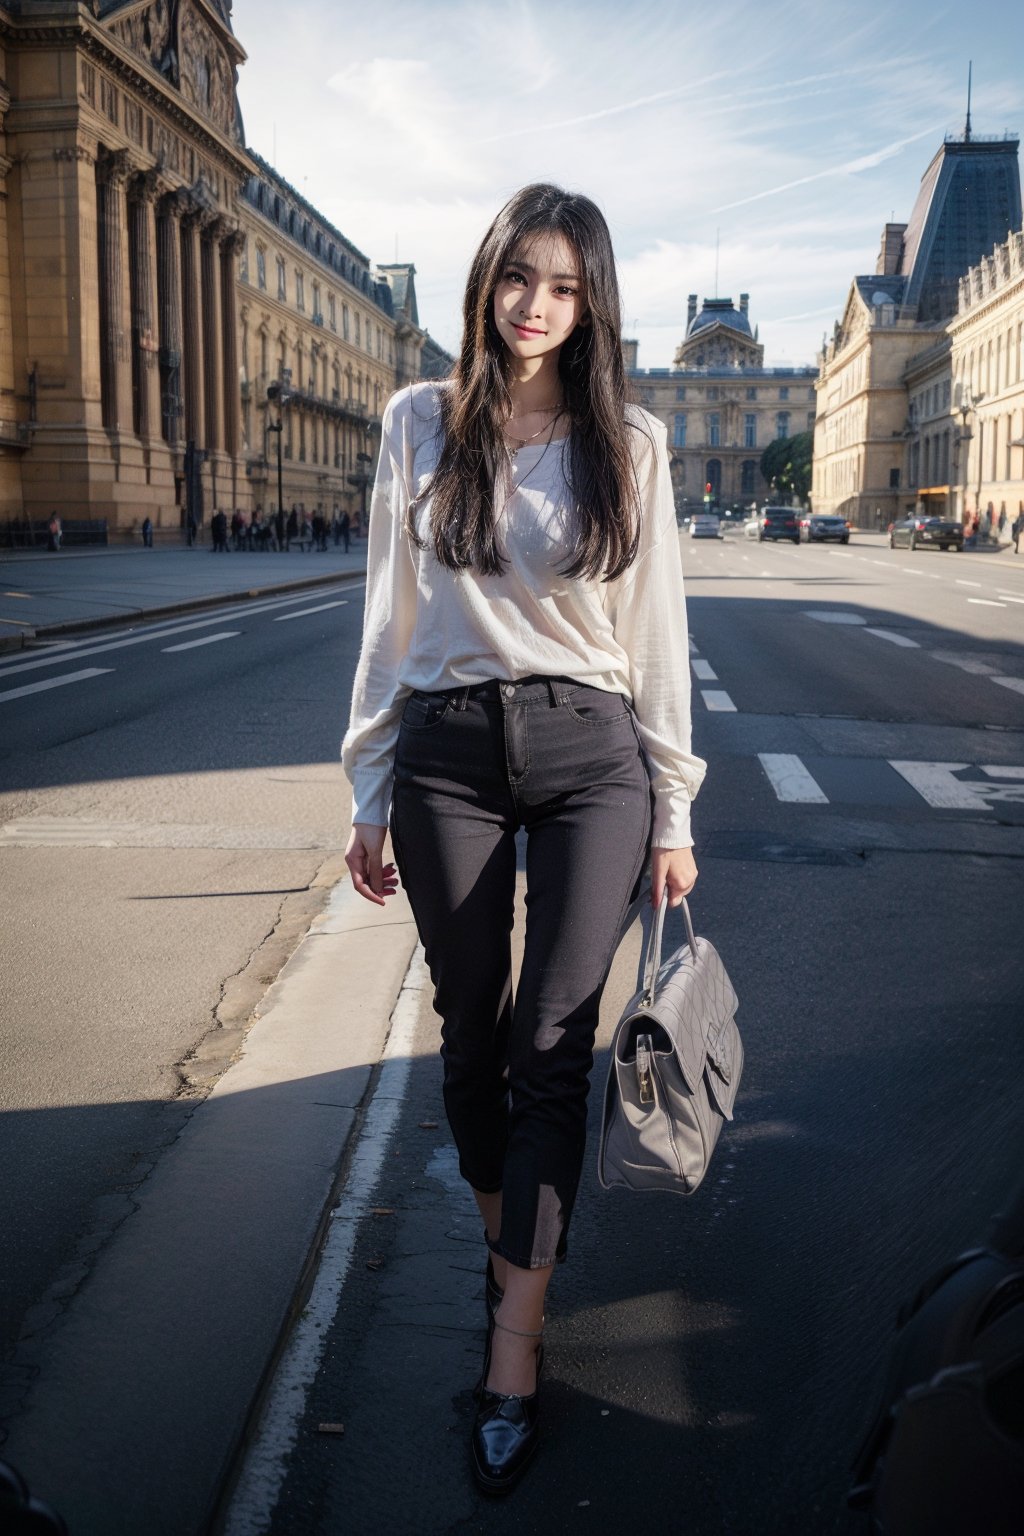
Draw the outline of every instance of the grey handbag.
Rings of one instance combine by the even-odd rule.
[[[667,897],[659,906],[651,928],[644,961],[643,985],[626,1006],[613,1035],[600,1138],[598,1172],[601,1186],[692,1193],[703,1180],[725,1119],[730,1121],[745,1056],[735,1020],[737,998],[721,959],[709,940],[695,938],[688,905],[681,903],[688,942],[662,962],[661,952]]]

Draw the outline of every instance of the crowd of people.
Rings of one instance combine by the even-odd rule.
[[[330,516],[318,509],[310,516],[302,505],[293,505],[287,515],[282,508],[265,516],[259,506],[250,513],[238,508],[229,513],[222,508],[213,513],[210,523],[212,552],[290,551],[294,546],[301,551],[327,552],[331,545],[349,551],[352,538],[358,534],[350,515],[336,506]]]

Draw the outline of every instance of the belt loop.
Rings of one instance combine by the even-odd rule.
[[[453,701],[455,709],[460,712],[464,712],[467,707],[470,689],[468,685],[456,690]]]
[[[550,696],[551,706],[558,708],[563,702],[563,696],[557,682],[557,680],[551,677],[547,677],[546,680]]]

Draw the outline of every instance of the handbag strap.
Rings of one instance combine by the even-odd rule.
[[[658,906],[648,939],[644,965],[644,980],[641,1004],[648,1007],[653,1003],[655,986],[660,967],[664,925],[668,904],[667,886]],[[691,955],[696,958],[696,941],[688,904],[684,896],[681,903],[687,941]]]

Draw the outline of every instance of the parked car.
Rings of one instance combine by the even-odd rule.
[[[841,516],[828,514],[812,514],[801,521],[801,536],[807,542],[821,542],[835,540],[845,545],[849,543],[851,524]]]
[[[693,515],[690,520],[689,531],[691,538],[720,538],[720,523],[717,514],[700,512]]]
[[[787,539],[798,545],[800,541],[799,515],[793,508],[769,505],[760,509],[758,524],[757,541]]]
[[[943,551],[952,548],[959,552],[963,551],[964,537],[963,526],[959,521],[917,514],[913,514],[894,522],[890,527],[889,538],[890,549],[906,545],[912,551],[921,546],[937,546]]]

